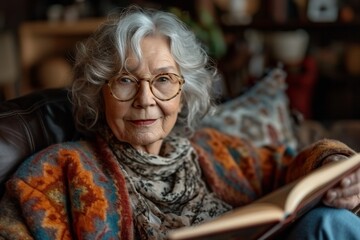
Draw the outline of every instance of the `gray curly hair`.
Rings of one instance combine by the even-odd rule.
[[[170,13],[156,10],[147,10],[137,7],[130,7],[117,16],[111,15],[99,28],[95,33],[84,42],[78,45],[74,69],[74,79],[71,89],[71,97],[74,107],[74,115],[76,124],[79,130],[88,133],[94,133],[105,125],[104,110],[101,90],[106,81],[124,68],[128,53],[131,51],[141,60],[141,50],[140,46],[141,40],[150,35],[161,34],[169,39],[171,52],[186,82],[182,89],[182,110],[178,117],[177,125],[185,127],[187,133],[192,133],[200,120],[213,106],[212,85],[217,76],[216,71],[211,61],[192,31],[187,28],[176,16]]]

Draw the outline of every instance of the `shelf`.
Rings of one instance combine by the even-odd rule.
[[[22,77],[20,87],[20,95],[33,91],[30,81],[30,72],[33,66],[34,66],[48,57],[59,55],[68,55],[74,48],[77,42],[82,41],[94,32],[104,20],[103,18],[89,18],[76,21],[61,21],[57,22],[41,21],[24,22],[20,27],[19,32],[20,60],[22,73]]]
[[[256,29],[266,31],[283,31],[300,29],[304,29],[310,31],[316,31],[321,30],[341,32],[353,31],[355,29],[360,29],[360,22],[345,23],[337,22],[309,22],[289,21],[285,23],[280,23],[269,21],[257,21],[247,25],[222,25],[224,32],[235,33],[248,29]]]
[[[247,25],[222,25],[223,32],[233,43],[238,44],[233,40],[243,38],[246,30],[256,30],[262,32],[266,38],[268,33],[278,31],[292,31],[300,29],[305,30],[309,35],[309,54],[323,54],[319,57],[325,58],[329,57],[328,61],[336,65],[333,69],[329,71],[322,69],[319,62],[317,68],[319,72],[317,78],[317,84],[311,105],[312,113],[312,117],[319,120],[357,119],[360,118],[360,96],[358,93],[360,89],[360,74],[351,74],[348,65],[350,60],[352,68],[358,73],[359,69],[358,67],[359,59],[358,55],[351,47],[360,46],[360,22],[343,23],[341,22],[316,22],[304,21],[304,22],[292,20],[285,23],[280,23],[259,19]],[[230,70],[228,75],[236,75],[236,70],[246,68],[245,64]],[[354,56],[350,58],[346,54],[352,52]],[[313,51],[317,49],[323,50],[324,53]],[[339,49],[327,50],[332,47],[339,47]],[[244,50],[238,52],[242,54]],[[322,64],[327,64],[325,60]],[[271,52],[267,49],[266,53]]]
[[[52,35],[61,36],[88,35],[92,33],[105,19],[99,18],[89,18],[87,19],[83,19],[76,21],[60,21],[56,22],[44,21],[38,21],[26,22],[21,25],[20,32],[21,34],[30,35],[48,36]]]

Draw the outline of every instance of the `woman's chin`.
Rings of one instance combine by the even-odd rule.
[[[163,140],[163,137],[157,137],[150,135],[150,136],[146,134],[139,134],[139,135],[129,141],[126,141],[136,149],[140,151],[143,151],[154,154],[158,154],[160,150],[161,145]]]

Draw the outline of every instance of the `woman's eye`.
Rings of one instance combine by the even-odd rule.
[[[122,77],[121,77],[116,81],[120,84],[135,84],[136,82],[135,80],[130,77],[124,76]]]
[[[156,77],[156,82],[161,83],[165,83],[170,81],[169,77],[165,76],[161,76],[157,78]]]

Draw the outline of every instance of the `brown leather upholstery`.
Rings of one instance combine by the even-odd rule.
[[[0,103],[0,197],[4,190],[4,182],[21,162],[30,155],[54,143],[78,139],[80,135],[76,131],[74,125],[71,106],[65,89],[51,89],[44,90],[11,100]]]

